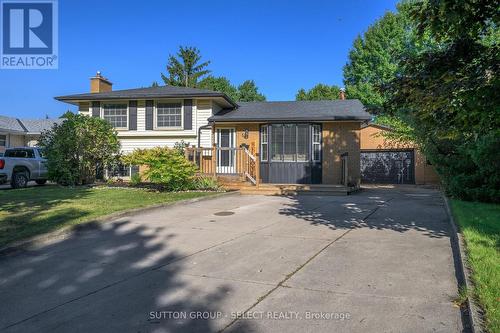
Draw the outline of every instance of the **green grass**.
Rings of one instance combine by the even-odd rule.
[[[178,193],[160,192],[155,192],[142,189],[118,188],[86,188],[82,187],[72,188],[53,186],[39,186],[24,189],[0,191],[0,247],[21,239],[49,232],[63,227],[87,222],[99,217],[123,210],[162,203],[172,202],[180,200],[201,197],[213,194],[209,192],[182,192]]]
[[[472,276],[474,283],[473,294],[479,301],[485,311],[486,328],[491,332],[500,332],[500,205],[474,202],[465,202],[457,200],[451,200],[451,205],[456,222],[459,224],[466,242],[468,262],[472,270]]]

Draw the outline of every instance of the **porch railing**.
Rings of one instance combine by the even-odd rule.
[[[260,174],[260,170],[258,154],[253,154],[247,149],[243,147],[239,148],[217,147],[215,146],[211,148],[203,148],[191,147],[185,149],[185,155],[187,159],[198,167],[200,174],[213,176],[222,175],[229,175],[238,176],[249,181],[255,185],[259,185]]]

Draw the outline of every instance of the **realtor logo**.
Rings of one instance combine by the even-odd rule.
[[[2,21],[1,28],[1,56],[0,68],[5,69],[55,69],[58,67],[57,10],[57,0],[0,0],[0,8]]]

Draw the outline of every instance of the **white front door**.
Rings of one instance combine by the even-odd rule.
[[[229,128],[225,129],[217,129],[216,143],[218,148],[227,148],[225,149],[217,149],[217,168],[216,172],[221,173],[230,174],[235,173],[235,158],[236,154],[235,143],[236,139],[235,134],[235,129]]]

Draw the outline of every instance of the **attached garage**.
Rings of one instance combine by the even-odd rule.
[[[399,150],[401,151],[389,150],[385,151],[379,150],[372,150],[370,151],[361,151],[360,163],[361,171],[361,181],[365,183],[379,183],[402,184],[415,184],[415,167],[414,150]]]
[[[390,139],[383,134],[392,130],[388,127],[371,123],[362,126],[360,133],[360,164],[361,182],[366,183],[399,184],[434,184],[439,183],[439,179],[433,167],[427,160],[414,144],[398,142]]]

